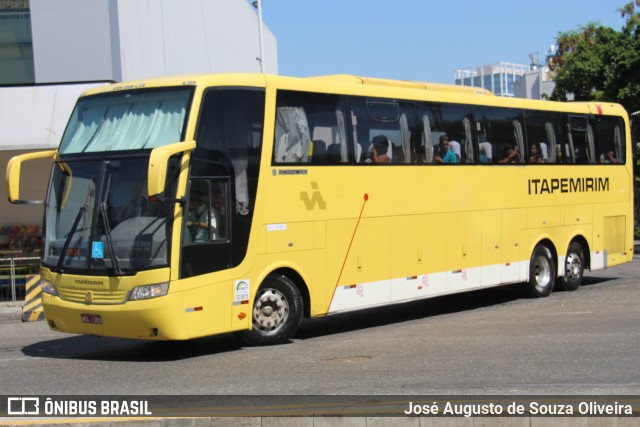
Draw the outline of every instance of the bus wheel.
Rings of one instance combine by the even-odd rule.
[[[530,268],[528,286],[529,294],[535,297],[543,297],[548,296],[551,292],[555,281],[556,269],[554,259],[551,250],[545,245],[538,245],[534,250],[530,262]]]
[[[267,277],[256,294],[252,313],[252,330],[239,332],[241,337],[248,345],[265,345],[285,343],[294,335],[302,319],[303,307],[303,300],[297,288],[289,278],[283,275],[275,274]]]
[[[565,259],[565,268],[564,275],[558,282],[560,289],[567,291],[575,291],[580,285],[582,280],[584,269],[584,253],[581,245],[573,241],[569,246]]]

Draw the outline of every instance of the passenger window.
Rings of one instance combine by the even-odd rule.
[[[471,116],[469,108],[450,104],[444,104],[441,108],[440,112],[441,118],[441,123],[436,133],[438,138],[444,134],[450,138],[449,142],[451,149],[455,152],[458,162],[462,164],[471,164],[475,162],[473,143],[474,138],[473,133]]]
[[[479,162],[483,164],[519,164],[523,163],[526,155],[522,111],[505,108],[484,108],[480,107],[475,109],[475,129],[478,136],[479,158]]]
[[[562,163],[563,154],[562,149],[562,118],[561,114],[536,111],[527,111],[525,117],[528,151],[526,161],[531,164],[549,164]]]
[[[566,159],[568,163],[585,164],[596,163],[595,145],[593,128],[586,115],[569,115],[566,128],[567,134]]]
[[[372,164],[377,163],[381,164],[388,163],[398,164],[403,163],[411,163],[413,150],[411,143],[413,119],[412,111],[407,108],[401,108],[395,100],[374,100],[354,97],[349,99],[354,146],[355,163]]]
[[[471,124],[470,109],[452,104],[437,104],[433,103],[417,110],[422,133],[421,138],[424,148],[424,162],[434,164],[459,164],[474,163],[475,153],[473,145],[473,134]],[[448,154],[449,150],[454,155]]]
[[[346,132],[346,121],[343,98],[335,95],[316,94],[288,91],[279,91],[277,101],[273,162],[277,164],[285,164],[308,163],[321,165],[347,163],[349,159]]]
[[[596,152],[598,157],[597,162],[601,164],[625,164],[625,143],[622,120],[617,117],[599,115],[594,117],[595,137],[595,141],[597,148]]]

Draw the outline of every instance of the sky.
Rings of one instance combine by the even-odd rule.
[[[278,74],[299,77],[332,74],[353,74],[362,76],[442,83],[452,83],[455,69],[501,62],[530,64],[529,54],[533,53],[541,63],[560,32],[576,30],[592,21],[619,31],[625,22],[618,11],[628,0],[409,0],[262,0],[263,21],[277,39],[278,59]]]

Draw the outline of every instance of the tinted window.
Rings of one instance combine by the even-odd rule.
[[[501,108],[487,108],[479,107],[475,109],[475,123],[479,146],[479,159],[480,163],[492,164],[518,164],[523,163],[526,154],[525,149],[525,135],[523,125],[523,118],[520,110]]]
[[[563,154],[562,145],[563,141],[562,120],[562,115],[558,113],[551,113],[540,111],[526,111],[525,116],[526,128],[528,147],[527,162],[533,164],[538,164],[542,163],[547,164],[562,163]]]
[[[594,117],[595,138],[597,162],[601,164],[625,164],[625,150],[624,129],[622,120],[618,117],[604,116],[599,115]]]
[[[447,151],[452,151],[455,156],[455,161],[445,160],[447,164],[473,163],[475,158],[475,151],[473,145],[473,134],[470,107],[453,104],[423,104],[418,110],[418,121],[422,132],[421,143],[424,148],[424,162],[438,164],[447,156]],[[448,138],[448,144],[441,143],[441,139],[444,139]]]
[[[413,125],[413,114],[411,109],[407,107],[402,108],[395,100],[374,100],[354,97],[349,99],[351,114],[352,135],[355,141],[354,148],[356,162],[366,164],[394,164],[411,163],[413,150],[411,144]]]
[[[294,164],[298,163],[329,164],[347,163],[349,161],[347,140],[346,121],[343,98],[335,95],[314,94],[281,90],[278,94],[276,112],[276,125],[274,142],[273,159],[273,164]]]

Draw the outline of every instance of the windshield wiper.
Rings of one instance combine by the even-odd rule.
[[[81,219],[87,208],[87,204],[80,207],[80,208],[76,217],[69,233],[65,241],[59,258],[57,263],[56,272],[60,273],[63,269],[63,265],[69,245],[73,236],[77,230],[78,225]]]
[[[115,253],[111,235],[111,230],[109,222],[107,215],[106,203],[102,202],[100,205],[100,212],[103,219],[103,223],[107,245],[109,252],[111,255],[111,259],[114,272],[117,276],[122,276],[126,274],[120,269],[116,254]]]

